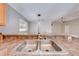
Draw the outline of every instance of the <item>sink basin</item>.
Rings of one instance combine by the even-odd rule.
[[[27,40],[26,43],[26,45],[22,51],[27,52],[33,52],[37,50],[38,48],[37,44],[38,46],[37,41],[33,40]]]
[[[46,40],[41,40],[40,44],[41,42],[40,50],[44,52],[54,51],[55,49],[52,47],[51,42],[52,41]]]
[[[16,48],[16,51],[20,51],[19,52],[23,50],[23,49],[26,45],[26,42],[24,42]]]
[[[56,52],[61,51],[63,50],[55,43],[56,42],[51,41],[51,45],[54,47],[55,51],[58,51]]]
[[[33,52],[37,50],[37,41],[31,40],[26,40],[28,41],[24,41],[22,44],[18,45],[16,49],[14,49],[18,52]]]
[[[41,40],[41,46],[40,50],[43,52],[49,52],[58,51],[62,51],[62,50],[57,44],[50,40]]]

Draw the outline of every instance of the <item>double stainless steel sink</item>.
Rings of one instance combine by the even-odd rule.
[[[44,40],[28,40],[24,41],[18,45],[14,48],[14,51],[18,52],[18,54],[23,54],[24,52],[24,55],[39,55],[45,53],[45,54],[48,53],[46,54],[56,52],[61,52],[62,50],[56,43],[51,40],[46,40],[48,39]]]

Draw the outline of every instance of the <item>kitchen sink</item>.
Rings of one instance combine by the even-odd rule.
[[[52,47],[56,50],[55,51],[59,52],[57,51],[62,51],[62,50],[55,42],[51,41],[51,43]]]
[[[41,44],[40,49],[42,52],[49,52],[58,51],[62,51],[62,50],[59,46],[55,45],[57,44],[50,40],[41,40],[41,42],[40,46]]]
[[[55,43],[54,41],[50,40],[46,40],[48,39],[44,40],[26,40],[21,43],[20,43],[16,46],[15,47],[10,55],[13,54],[13,55],[17,55],[18,57],[18,55],[22,56],[26,55],[24,56],[29,55],[63,55],[68,54],[67,51],[66,51]]]
[[[27,52],[33,52],[37,51],[38,47],[38,44],[36,40],[27,40],[26,43],[26,45],[22,51]]]
[[[43,52],[55,51],[56,50],[52,47],[51,42],[52,41],[46,40],[41,40],[40,45],[40,50]]]
[[[31,40],[27,40],[25,41],[16,48],[16,51],[19,52],[33,52],[37,50],[37,41]]]

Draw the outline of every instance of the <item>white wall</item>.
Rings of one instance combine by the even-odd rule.
[[[53,23],[52,30],[52,34],[60,34],[64,32],[64,27],[63,26],[65,25],[59,22],[55,22],[57,23]]]
[[[38,26],[37,22],[30,22],[30,27],[29,32],[32,33],[36,33],[34,34],[38,33]]]
[[[38,33],[38,32],[38,28],[40,33],[45,34],[43,33],[48,33],[57,34],[64,33],[64,24],[58,22],[53,24],[53,26],[51,26],[51,22],[49,21],[40,21],[40,24],[39,29],[38,27],[38,22],[31,22],[30,25],[30,33]]]
[[[52,33],[51,23],[48,21],[40,21],[40,24],[38,26],[39,21],[35,21],[37,22],[31,22],[30,25],[30,33],[36,33],[40,32],[41,34],[46,33]],[[38,27],[39,27],[39,28],[38,29]]]
[[[78,20],[74,20],[66,22],[62,24],[63,23],[54,23],[52,27],[53,29],[52,30],[52,34],[61,34],[62,33],[67,34],[71,34],[79,36],[79,20],[77,19]]]
[[[7,19],[6,26],[0,26],[0,32],[2,32],[4,34],[18,34],[18,26],[19,22],[18,24],[19,19],[23,19],[19,14],[14,11],[16,10],[14,10],[10,7],[9,6],[7,11],[8,11]]]
[[[67,22],[64,24],[69,26],[69,33],[71,34],[78,35],[79,37],[79,20],[72,20],[74,21]]]

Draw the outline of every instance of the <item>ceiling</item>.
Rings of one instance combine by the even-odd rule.
[[[10,3],[9,5],[12,7],[18,12],[26,18],[26,20],[30,21],[30,22],[34,21],[43,20],[51,20],[52,21],[62,19],[62,16],[64,20],[68,20],[76,18],[79,16],[79,12],[78,14],[79,10],[78,6],[79,8],[78,4],[74,3]],[[40,17],[36,15],[41,14],[41,16]],[[74,15],[74,12],[76,14],[77,12],[77,16]],[[75,17],[72,17],[73,16]]]

